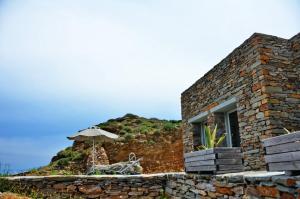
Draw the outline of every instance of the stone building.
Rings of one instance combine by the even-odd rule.
[[[185,129],[184,136],[184,151],[189,152],[193,150],[204,142],[203,126],[208,125],[212,126],[217,124],[221,132],[226,132],[226,141],[222,144],[225,146],[241,146],[244,153],[244,164],[246,170],[257,170],[264,169],[265,165],[263,157],[263,149],[260,143],[262,139],[284,133],[284,128],[291,130],[300,130],[300,33],[289,39],[285,39],[273,36],[263,34],[255,33],[241,45],[237,48],[190,87],[182,93],[181,99],[182,117]]]

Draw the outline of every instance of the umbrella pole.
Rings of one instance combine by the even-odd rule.
[[[93,136],[93,148],[92,161],[92,170],[94,174],[95,172],[95,139]]]

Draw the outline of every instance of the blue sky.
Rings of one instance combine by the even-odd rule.
[[[300,2],[295,0],[243,0],[213,0],[199,1],[159,0],[145,1],[129,0],[85,1],[64,0],[42,1],[0,0],[0,162],[10,164],[12,170],[16,171],[46,165],[57,151],[72,144],[66,137],[80,129],[105,121],[110,118],[121,116],[128,112],[147,117],[154,117],[172,119],[180,119],[180,94],[184,90],[255,32],[259,32],[289,38],[300,31]]]

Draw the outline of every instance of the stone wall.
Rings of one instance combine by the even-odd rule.
[[[59,176],[37,177],[32,176],[22,177],[18,177],[0,178],[0,193],[4,187],[10,187],[9,191],[30,195],[34,198],[99,198],[103,199],[132,198],[150,199],[155,198],[159,199],[163,198],[178,199],[195,199],[199,198],[208,199],[222,199],[226,198],[233,199],[245,198],[254,199],[270,199],[275,198],[296,199],[300,199],[300,176],[288,177],[279,172],[266,172],[260,171],[258,172],[246,172],[213,176],[181,173],[172,173],[132,176],[119,176],[115,175],[109,176]]]
[[[277,173],[255,172],[248,172],[250,173],[245,173],[214,176],[197,175],[193,174],[186,175],[178,174],[168,176],[168,178],[165,190],[168,197],[175,199],[194,199],[196,198],[209,199],[213,198],[218,199],[230,198],[228,199],[242,199],[240,198],[249,199],[269,199],[274,198],[293,199],[300,198],[300,176],[296,177],[291,177],[280,175]]]
[[[236,49],[189,88],[182,93],[181,100],[182,117],[185,129],[184,136],[184,151],[189,152],[193,150],[193,143],[198,143],[193,141],[193,126],[187,121],[202,112],[208,111],[209,114],[206,121],[209,125],[218,124],[218,126],[224,126],[223,122],[215,114],[210,112],[212,108],[229,99],[235,97],[237,101],[236,104],[241,140],[240,144],[244,153],[244,164],[246,170],[260,170],[265,168],[263,156],[263,149],[260,143],[262,139],[283,133],[283,127],[293,130],[300,130],[300,116],[299,112],[300,96],[300,72],[299,59],[300,33],[289,40],[267,35],[255,33],[240,46]]]
[[[263,77],[262,75],[260,85],[262,93],[266,95],[267,99],[266,103],[261,105],[260,109],[264,112],[264,116],[269,118],[270,123],[270,127],[266,133],[267,134],[279,134],[283,133],[283,127],[295,131],[300,129],[300,65],[299,61],[300,53],[300,34],[299,34],[289,40],[277,38],[276,39],[264,38],[264,43],[260,51],[265,60],[263,64]]]
[[[32,176],[22,177],[13,177],[4,182],[7,186],[8,183],[12,191],[18,193],[25,194],[29,196],[35,196],[32,198],[99,198],[103,199],[126,198],[146,198],[144,199],[159,198],[163,195],[163,190],[165,183],[165,175],[161,175],[126,176],[119,176],[115,175],[109,176],[50,176],[44,177],[40,176],[36,177]],[[1,188],[1,177],[0,179],[0,190]]]

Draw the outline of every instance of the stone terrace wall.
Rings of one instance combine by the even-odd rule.
[[[115,175],[109,176],[58,176],[36,177],[32,176],[22,177],[15,177],[9,178],[9,181],[4,183],[9,183],[13,189],[12,191],[19,193],[25,193],[30,196],[40,196],[37,198],[99,198],[103,199],[126,198],[139,198],[152,199],[159,198],[163,194],[163,190],[165,183],[165,175],[161,175],[156,175],[126,176],[119,176]]]
[[[187,175],[174,175],[168,176],[167,184],[165,189],[167,196],[173,199],[193,199],[197,198],[206,199],[222,199],[226,198],[233,199],[270,199],[274,198],[291,199],[300,199],[300,176],[296,177],[290,177],[277,174],[279,173],[253,172],[241,174],[234,174],[215,176],[208,176],[191,174]]]
[[[180,173],[173,173],[133,176],[59,176],[37,177],[32,176],[3,178],[5,181],[0,180],[0,192],[3,182],[10,187],[14,192],[37,196],[41,198],[91,198],[112,199],[123,198],[160,199],[165,197],[172,199],[195,199],[199,198],[206,199],[222,199],[226,198],[233,199],[245,198],[254,199],[270,199],[274,198],[293,199],[300,199],[300,176],[293,177],[285,176],[278,172],[269,173],[260,171],[261,172],[246,172],[240,173],[219,175],[215,176]]]
[[[207,111],[221,103],[233,97],[237,98],[237,110],[241,143],[240,143],[244,153],[245,167],[246,170],[261,170],[265,168],[263,156],[263,149],[259,140],[282,133],[284,127],[296,130],[300,127],[299,100],[300,86],[299,45],[299,34],[289,40],[284,39],[273,36],[255,33],[200,79],[189,88],[182,93],[181,100],[182,117],[185,129],[184,136],[184,151],[189,152],[193,150],[193,126],[186,121],[202,112]],[[218,123],[225,120],[220,120],[218,115],[210,113],[207,119],[208,124],[218,124],[219,127],[224,125]]]

